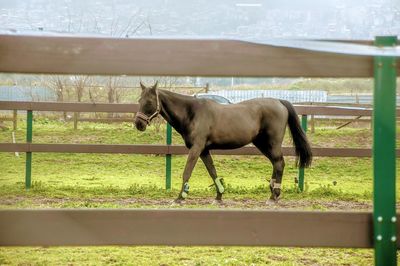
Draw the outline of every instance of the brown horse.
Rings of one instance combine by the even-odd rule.
[[[153,118],[160,114],[183,138],[186,146],[189,150],[187,161],[183,174],[182,188],[176,201],[180,202],[187,197],[189,190],[189,180],[199,156],[204,163],[216,187],[217,192],[216,200],[221,201],[225,189],[222,179],[218,177],[210,153],[211,149],[234,149],[252,143],[270,160],[273,166],[272,177],[270,181],[271,199],[277,200],[281,193],[281,182],[285,164],[282,152],[282,144],[286,127],[288,123],[293,140],[297,157],[297,163],[299,167],[306,167],[310,166],[312,159],[311,149],[305,134],[300,125],[298,117],[291,103],[287,101],[269,98],[254,99],[230,105],[222,105],[207,99],[200,99],[163,90],[157,89],[157,83],[151,87],[147,87],[140,83],[142,90],[139,102],[139,110],[135,118],[135,125],[138,130],[144,131]]]

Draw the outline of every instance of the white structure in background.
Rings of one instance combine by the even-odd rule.
[[[275,98],[280,99],[287,100],[293,103],[304,102],[327,102],[328,95],[326,91],[317,91],[311,90],[305,91],[283,90],[222,90],[218,91],[213,91],[208,93],[222,96],[228,99],[232,102],[235,103],[255,98]]]

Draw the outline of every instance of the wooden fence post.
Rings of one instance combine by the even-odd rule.
[[[13,110],[13,130],[16,131],[17,129],[17,110]]]
[[[73,117],[74,121],[74,130],[77,130],[78,128],[79,113],[78,112],[74,112],[74,119]]]
[[[210,92],[209,91],[209,83],[206,83],[205,90],[206,93]]]

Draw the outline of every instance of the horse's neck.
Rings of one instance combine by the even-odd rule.
[[[159,90],[159,96],[161,104],[161,114],[166,121],[179,132],[184,126],[187,115],[189,111],[190,105],[189,103],[190,99],[186,96],[167,91],[163,90]]]

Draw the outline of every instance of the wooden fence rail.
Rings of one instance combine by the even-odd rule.
[[[132,75],[175,76],[220,76],[287,77],[373,77],[373,57],[351,56],[340,54],[316,52],[308,50],[271,46],[237,40],[201,38],[171,39],[154,38],[126,39],[67,36],[24,36],[4,35],[0,34],[0,72],[27,73],[71,74]],[[400,64],[396,69],[400,71]]]
[[[227,245],[242,246],[269,246],[367,248],[373,247],[372,234],[372,214],[368,212],[312,212],[290,211],[248,211],[186,210],[103,210],[90,209],[86,210],[0,210],[0,246],[23,246],[38,245],[45,246],[120,245]]]
[[[20,110],[43,111],[48,111],[71,112],[99,112],[122,113],[136,113],[138,110],[138,104],[122,104],[100,103],[78,103],[56,102],[36,102],[14,101],[0,101],[0,110]]]
[[[99,112],[122,113],[137,113],[139,106],[138,104],[121,104],[99,103],[84,103],[50,102],[34,102],[12,101],[0,101],[0,110],[20,110],[43,111],[66,112]],[[338,116],[372,116],[372,108],[345,107],[341,106],[325,106],[295,105],[296,112],[300,115],[315,115]],[[400,116],[400,108],[397,111],[397,116]]]
[[[161,145],[139,144],[135,145],[113,144],[43,144],[21,143],[0,143],[0,152],[41,152],[76,153],[99,153],[122,154],[152,154],[165,155],[169,154],[174,155],[185,155],[188,153],[188,149],[182,145]],[[317,157],[371,157],[372,153],[372,150],[368,148],[312,148],[313,155]],[[241,148],[229,150],[212,150],[211,153],[215,155],[262,155],[256,147],[252,146],[246,146]],[[295,152],[293,148],[289,147],[283,147],[283,154],[286,156],[294,156]],[[400,158],[400,150],[396,150],[396,155]]]

